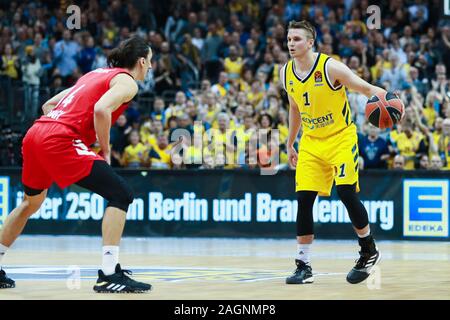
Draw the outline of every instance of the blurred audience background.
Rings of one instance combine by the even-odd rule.
[[[278,1],[214,0],[157,1],[93,0],[76,1],[81,13],[79,29],[69,30],[67,25],[69,1],[2,1],[0,5],[0,166],[19,166],[21,162],[20,146],[23,135],[35,119],[42,114],[40,107],[51,96],[72,85],[85,73],[106,65],[106,56],[120,41],[135,35],[145,38],[153,50],[153,67],[127,111],[112,128],[113,166],[133,168],[162,169],[251,169],[265,167],[288,169],[286,150],[289,108],[286,95],[280,83],[279,70],[289,59],[286,47],[286,27],[289,21],[306,19],[315,25],[317,32],[315,49],[343,62],[365,80],[398,94],[404,101],[406,112],[403,122],[391,130],[382,131],[367,124],[364,114],[367,97],[349,90],[348,96],[353,118],[359,130],[360,170],[380,169],[403,170],[441,170],[450,168],[450,92],[449,84],[450,60],[450,22],[440,18],[440,0],[394,0],[377,2],[381,10],[381,29],[370,30],[366,25],[368,0],[305,1],[293,0]],[[190,139],[184,139],[182,156],[171,157],[171,143],[178,128],[183,130]],[[258,136],[262,133],[269,137],[266,142]],[[280,143],[274,143],[270,138],[278,138]]]

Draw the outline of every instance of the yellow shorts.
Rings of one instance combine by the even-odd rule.
[[[329,196],[334,182],[338,185],[351,185],[356,183],[356,191],[359,192],[358,159],[358,147],[356,125],[352,125],[337,134],[327,138],[316,138],[304,135],[301,139],[298,155],[298,161],[296,169],[296,191],[317,191],[320,196]]]

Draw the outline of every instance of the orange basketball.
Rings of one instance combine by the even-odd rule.
[[[391,128],[400,121],[403,115],[404,111],[404,106],[402,101],[394,93],[390,92],[383,93],[379,93],[373,96],[368,100],[365,111],[366,119],[373,125],[381,129]]]

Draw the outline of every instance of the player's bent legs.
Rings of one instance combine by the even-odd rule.
[[[356,191],[356,183],[352,185],[336,185],[338,195],[341,200],[344,204],[347,210],[354,229],[358,235],[359,243],[364,251],[368,251],[372,252],[375,251],[375,244],[373,238],[370,233],[370,227],[368,218],[368,214],[366,209],[360,200],[358,195]]]
[[[119,246],[122,235],[124,228],[126,217],[126,212],[120,209],[112,207],[108,207],[105,211],[102,223],[102,228],[103,246]]]
[[[125,223],[128,207],[132,202],[134,198],[132,190],[123,179],[123,178],[116,174],[112,168],[105,161],[95,160],[92,168],[91,173],[86,177],[77,182],[76,184],[100,195],[108,201],[108,205],[105,211],[102,224],[103,245],[108,246],[118,246],[122,235]]]
[[[357,261],[356,264],[348,274],[347,279],[348,283],[356,284],[362,282],[369,276],[372,271],[374,266],[380,261],[380,254],[370,231],[367,211],[360,200],[356,191],[356,183],[352,185],[338,185],[337,190],[339,197],[346,207],[354,228],[358,236],[359,245],[361,246],[360,257]]]
[[[128,207],[134,199],[133,192],[124,179],[115,173],[111,166],[102,160],[94,160],[90,174],[76,183],[78,185],[99,194],[108,201],[108,205],[104,215],[102,225],[103,245],[102,268],[98,273],[98,278],[96,283],[93,288],[95,292],[102,293],[113,293],[117,292],[136,293],[148,292],[152,287],[148,284],[139,282],[132,279],[126,275],[126,271],[121,269],[119,262],[119,246],[125,223]]]
[[[7,217],[4,222],[4,224],[0,232],[0,244],[1,244],[9,248],[17,238],[22,232],[28,220],[31,215],[38,211],[41,205],[45,199],[47,194],[47,189],[43,190],[36,190],[26,187],[25,188],[25,193],[24,198],[19,206],[14,209]]]
[[[363,236],[367,234],[369,230],[369,225],[368,214],[365,207],[360,200],[358,195],[356,191],[356,183],[352,185],[337,185],[336,187],[338,195],[341,200],[347,209],[349,216],[355,230],[358,235]]]

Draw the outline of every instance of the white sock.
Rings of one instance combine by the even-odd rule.
[[[102,270],[105,275],[111,275],[115,273],[115,268],[119,260],[119,246],[103,246],[102,266]]]
[[[357,233],[358,237],[360,238],[364,238],[368,236],[369,236],[371,231],[370,232],[370,227],[366,234],[361,235]]]
[[[2,266],[2,260],[8,249],[9,248],[1,244],[0,245],[0,270]]]
[[[296,259],[304,262],[307,264],[311,263],[310,262],[310,254],[311,244],[297,244],[297,255]]]

